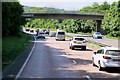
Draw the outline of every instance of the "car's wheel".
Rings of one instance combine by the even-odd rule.
[[[86,47],[82,47],[83,50],[86,50]]]
[[[58,41],[58,39],[55,40]]]
[[[73,51],[75,49],[72,45],[71,48]]]
[[[105,69],[101,67],[100,61],[99,60],[98,65],[99,71],[103,71]]]
[[[71,46],[68,47],[71,49]]]
[[[62,40],[65,41],[65,39]]]
[[[94,59],[92,59],[92,65],[95,66]]]

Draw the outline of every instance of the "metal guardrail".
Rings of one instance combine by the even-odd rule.
[[[81,11],[55,11],[51,10],[47,11],[43,10],[24,10],[24,13],[58,13],[71,14],[87,14],[100,15],[105,15],[107,13],[101,12],[93,12]]]

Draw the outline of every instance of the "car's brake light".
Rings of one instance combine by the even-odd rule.
[[[83,43],[86,43],[86,41],[83,41]]]
[[[77,43],[77,41],[73,41],[73,43]]]
[[[105,56],[102,57],[105,59],[111,59],[111,57]]]

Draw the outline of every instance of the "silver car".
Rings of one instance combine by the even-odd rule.
[[[102,36],[100,32],[95,32],[93,35],[93,39],[102,39]]]
[[[50,37],[55,37],[56,36],[56,32],[51,32],[50,35]]]

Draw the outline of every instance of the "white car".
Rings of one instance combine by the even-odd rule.
[[[102,39],[102,36],[100,32],[95,32],[93,35],[93,39]]]
[[[81,49],[86,50],[86,40],[84,38],[80,37],[73,37],[71,41],[70,42],[70,46],[69,44],[70,49],[74,50],[76,48],[83,48]]]
[[[57,31],[56,34],[56,42],[57,40],[61,40],[65,41],[65,32],[61,31]]]
[[[45,39],[45,34],[42,32],[41,32],[37,35],[37,39],[41,38]]]
[[[118,48],[110,47],[101,47],[96,53],[95,51],[92,58],[93,64],[94,67],[95,65],[98,66],[99,70],[104,70],[106,68],[112,68],[110,67],[115,68],[120,68],[120,50]]]

